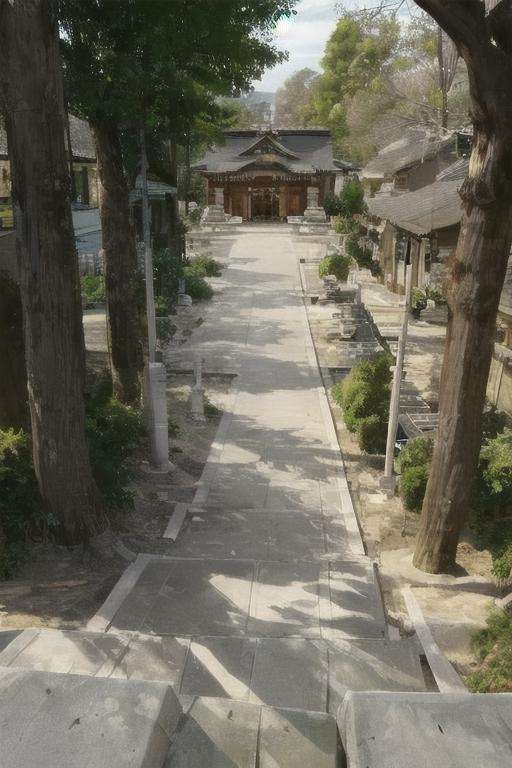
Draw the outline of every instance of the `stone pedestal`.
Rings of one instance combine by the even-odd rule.
[[[326,232],[328,228],[327,218],[323,207],[319,206],[319,188],[311,186],[307,188],[307,207],[304,213],[302,225],[299,231],[302,233]]]
[[[224,198],[224,192],[223,188],[215,188],[214,197],[215,203],[208,206],[208,210],[205,219],[205,224],[214,224],[225,223]]]

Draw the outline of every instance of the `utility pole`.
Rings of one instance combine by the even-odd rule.
[[[380,481],[380,487],[393,494],[396,486],[396,477],[394,473],[394,453],[398,423],[400,391],[402,378],[408,326],[412,287],[412,265],[406,265],[405,305],[394,370],[390,403],[384,474]]]
[[[145,129],[141,127],[139,135],[140,149],[142,219],[145,263],[146,308],[148,332],[148,361],[145,367],[145,390],[146,412],[151,449],[151,464],[150,471],[166,473],[172,468],[169,459],[167,397],[166,389],[167,379],[165,367],[162,362],[156,362],[156,318],[154,298],[154,287],[149,200],[147,178],[147,159],[145,135]]]

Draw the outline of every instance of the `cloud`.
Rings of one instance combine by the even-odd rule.
[[[296,7],[297,14],[289,19],[283,19],[278,23],[274,36],[274,44],[281,50],[289,52],[289,60],[271,70],[267,70],[260,82],[254,82],[255,89],[274,91],[283,84],[284,80],[296,71],[306,66],[318,70],[327,40],[334,29],[337,19],[336,3],[332,0],[301,0]]]

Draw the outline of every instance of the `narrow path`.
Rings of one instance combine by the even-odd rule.
[[[316,246],[293,238],[285,227],[272,231],[253,228],[235,235],[214,237],[212,249],[228,258],[223,287],[209,307],[204,323],[177,352],[173,365],[186,367],[200,353],[208,370],[236,372],[230,407],[224,413],[207,464],[170,555],[140,554],[84,631],[26,630],[0,654],[0,667],[19,667],[19,681],[30,668],[40,696],[52,672],[52,686],[66,673],[96,678],[99,699],[109,706],[113,701],[138,718],[143,697],[157,703],[156,713],[142,716],[140,750],[151,760],[129,764],[171,768],[294,767],[334,768],[338,763],[337,730],[333,718],[347,690],[422,690],[424,686],[417,649],[410,641],[388,641],[380,596],[372,563],[363,553],[328,406],[321,383],[300,288],[299,258]],[[146,683],[146,689],[130,688],[132,681]],[[117,724],[108,715],[105,722],[115,730]],[[161,728],[149,728],[157,720]]]
[[[180,639],[174,682],[180,694],[229,697],[303,709],[335,712],[347,685],[366,686],[374,673],[382,686],[419,687],[419,666],[407,643],[397,647],[385,640],[385,622],[372,564],[362,553],[347,489],[343,500],[343,470],[315,360],[300,289],[298,254],[305,247],[285,231],[248,233],[218,238],[213,246],[230,254],[224,287],[189,346],[181,347],[174,364],[186,367],[198,353],[205,361],[205,369],[237,372],[231,406],[224,416],[192,506],[170,557],[141,557],[134,568],[132,590],[108,620],[110,631],[127,630]],[[384,671],[378,671],[378,658],[384,662]]]

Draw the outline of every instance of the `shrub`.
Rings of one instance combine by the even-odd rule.
[[[426,292],[419,288],[414,288],[412,292],[411,299],[411,306],[412,310],[418,313],[422,310],[426,308],[427,304],[427,297]]]
[[[126,488],[133,475],[130,459],[135,451],[141,444],[144,433],[143,417],[140,410],[124,405],[113,396],[111,382],[108,376],[103,376],[98,381],[86,401],[86,431],[93,474],[108,507],[119,508],[132,502],[132,497]]]
[[[435,287],[431,287],[427,286],[425,292],[427,298],[434,301],[437,306],[441,305],[445,305],[447,302],[445,297],[441,291]]]
[[[44,511],[33,466],[30,437],[25,431],[0,430],[0,517],[6,544],[4,552],[0,553],[0,579],[12,576],[18,564],[24,557],[26,550],[26,542],[29,536],[43,537],[55,523],[54,519]]]
[[[341,196],[330,193],[324,196],[324,202],[323,206],[326,214],[329,216],[336,216],[340,214],[342,210],[342,203]]]
[[[211,257],[205,256],[201,256],[188,262],[186,269],[201,277],[209,276],[207,277],[217,277],[221,275],[221,266],[218,261]]]
[[[483,413],[482,418],[482,442],[484,443],[488,440],[496,437],[500,433],[504,431],[508,422],[508,418],[505,413],[497,410],[496,408],[492,407]]]
[[[328,275],[333,275],[341,282],[346,282],[347,280],[351,264],[351,259],[341,253],[334,253],[323,258],[319,265],[319,276],[324,277]]]
[[[342,209],[340,212],[347,216],[351,216],[364,213],[367,209],[364,199],[364,190],[360,182],[354,179],[347,182],[344,186],[340,195],[342,203]]]
[[[186,280],[186,290],[187,294],[197,301],[210,299],[213,295],[213,291],[211,287],[204,278],[196,274],[190,267],[186,266],[184,269],[184,276]]]
[[[360,268],[366,268],[370,269],[373,259],[371,250],[360,246],[358,241],[359,241],[358,235],[354,233],[347,239],[346,250],[348,256],[356,262]]]
[[[86,275],[81,277],[81,291],[85,294],[88,304],[104,303],[106,300],[105,278],[101,275],[96,276]]]
[[[429,466],[424,464],[409,466],[403,470],[400,480],[400,492],[407,510],[414,512],[420,512],[423,504],[429,472]]]
[[[171,310],[170,304],[168,298],[160,295],[155,295],[154,299],[155,307],[155,312],[157,317],[163,318],[168,316]]]
[[[202,207],[197,207],[188,211],[187,217],[190,223],[196,225],[200,223],[201,218],[203,211]]]
[[[335,401],[343,410],[344,421],[349,431],[358,434],[359,441],[363,441],[365,447],[360,443],[361,448],[368,451],[371,439],[374,438],[371,452],[378,452],[382,446],[381,435],[385,430],[384,426],[387,422],[389,413],[390,387],[392,375],[389,369],[392,362],[392,356],[387,352],[380,352],[371,359],[362,361],[356,364],[344,380],[333,387],[332,393]],[[360,429],[361,423],[374,415],[382,426],[378,427],[375,418]]]
[[[371,272],[372,276],[379,278],[383,276],[382,268],[381,267],[379,262],[375,260],[372,259],[372,260],[369,267]]]
[[[424,466],[429,465],[432,457],[433,449],[433,440],[426,437],[417,437],[408,441],[397,460],[397,466],[400,473],[402,473],[409,468],[419,466]]]
[[[168,248],[156,250],[153,255],[154,290],[160,301],[165,303],[165,310],[162,314],[168,314],[176,304],[179,286],[179,281],[183,276],[184,266],[181,254],[173,252]]]
[[[359,231],[359,227],[356,221],[351,218],[346,217],[339,215],[334,218],[334,231],[338,234],[349,234],[353,232]]]
[[[490,615],[487,621],[487,628],[476,633],[472,639],[472,647],[477,657],[482,663],[480,669],[466,678],[469,689],[473,692],[510,692],[512,688],[512,617],[504,611],[496,611]]]
[[[387,420],[377,415],[371,415],[359,421],[357,431],[359,447],[365,452],[371,454],[380,454],[385,453],[387,437]]]

